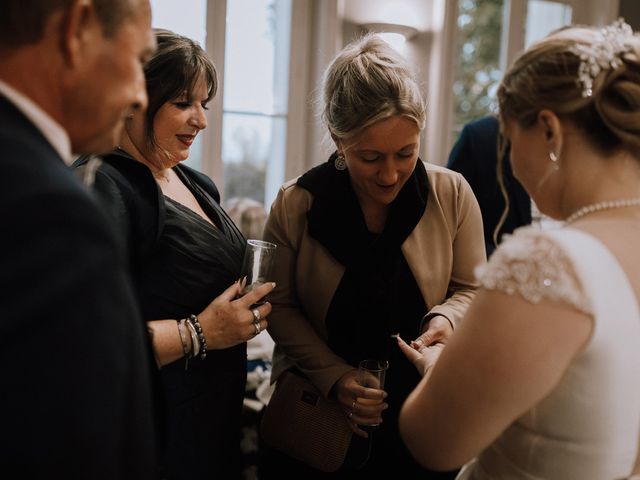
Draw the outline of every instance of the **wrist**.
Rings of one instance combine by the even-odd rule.
[[[422,377],[428,376],[427,375],[427,374],[432,368],[434,364],[435,363],[425,361],[419,370],[422,372]]]
[[[445,337],[450,336],[454,331],[453,323],[445,316],[441,314],[432,314],[431,316],[427,316],[423,317],[423,321],[421,327],[421,334],[425,333],[431,329],[435,329],[442,332]]]
[[[186,319],[176,320],[178,332],[181,344],[183,355],[185,359],[185,370],[189,369],[188,368],[188,360],[193,357],[192,353],[194,344],[191,337],[186,324]]]
[[[191,333],[194,349],[193,356],[199,356],[201,360],[205,359],[207,355],[207,344],[205,336],[201,325],[197,316],[191,313],[185,320],[186,323]]]

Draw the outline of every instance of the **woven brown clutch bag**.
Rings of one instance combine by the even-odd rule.
[[[353,433],[348,425],[344,412],[338,403],[327,401],[308,379],[291,372],[285,372],[278,378],[274,392],[265,411],[261,422],[260,431],[263,441],[270,446],[316,469],[327,472],[336,471],[344,463]]]

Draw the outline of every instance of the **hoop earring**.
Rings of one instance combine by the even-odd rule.
[[[347,168],[345,158],[343,154],[339,153],[334,163],[336,170],[342,171],[346,169]]]

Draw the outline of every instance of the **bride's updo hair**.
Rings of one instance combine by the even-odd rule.
[[[588,75],[593,81],[590,95],[582,94],[588,89],[578,80],[581,61],[580,54],[575,52],[583,46],[591,48],[599,42],[605,48],[599,28],[576,26],[559,30],[534,44],[519,57],[505,75],[498,89],[498,99],[502,126],[506,121],[515,120],[523,129],[533,125],[541,109],[549,109],[562,118],[570,121],[585,134],[585,138],[604,154],[623,148],[640,159],[640,38],[629,35],[624,38],[626,51],[609,56],[609,60],[619,59],[616,66],[603,69],[595,75]]]
[[[406,117],[414,121],[420,130],[424,128],[426,115],[424,101],[417,83],[410,68],[402,56],[389,45],[374,34],[369,34],[348,45],[336,56],[324,73],[321,105],[322,111],[322,119],[326,124],[332,136],[343,139],[349,138],[378,121],[397,115]]]

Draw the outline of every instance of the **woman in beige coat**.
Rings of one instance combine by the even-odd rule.
[[[275,341],[273,380],[291,368],[305,375],[324,396],[340,403],[355,434],[354,442],[368,442],[372,436],[371,455],[360,473],[364,476],[393,462],[394,470],[404,478],[451,478],[422,469],[402,445],[397,428],[397,414],[404,398],[419,381],[419,375],[398,348],[392,334],[414,339],[414,346],[446,343],[473,297],[476,288],[473,269],[485,261],[481,216],[475,199],[463,176],[440,167],[426,164],[419,160],[420,133],[425,121],[424,103],[418,86],[402,58],[377,36],[368,36],[346,47],[328,68],[324,81],[324,119],[337,150],[326,163],[283,185],[273,206],[265,230],[265,239],[278,245],[274,279],[278,287],[268,297],[273,306],[269,331]],[[356,382],[357,363],[367,357],[389,361],[385,390],[363,388]],[[289,459],[270,457],[267,467],[294,469]],[[382,422],[371,436],[362,428]],[[357,401],[360,397],[378,401],[372,405]]]

